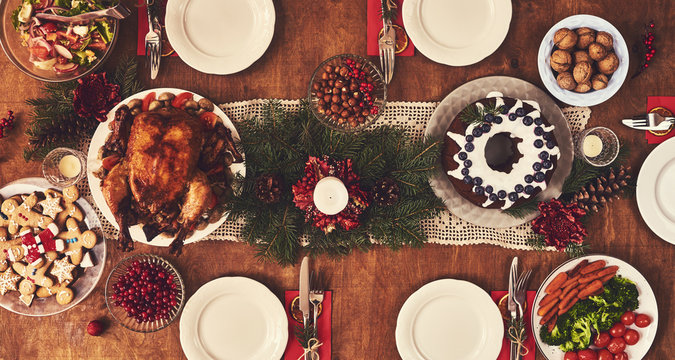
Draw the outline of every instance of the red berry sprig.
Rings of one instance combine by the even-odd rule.
[[[139,323],[148,322],[169,318],[178,305],[178,290],[174,280],[174,275],[170,274],[168,270],[159,265],[145,261],[136,260],[128,267],[125,274],[113,285],[114,292],[111,296],[115,306],[121,307],[127,312],[127,316],[132,317]]]
[[[15,117],[14,116],[13,111],[9,110],[7,113],[7,117],[5,118],[0,119],[0,139],[2,139],[5,135],[5,131],[13,129]]]
[[[634,78],[648,68],[652,59],[656,53],[656,49],[653,47],[653,43],[655,40],[655,36],[654,31],[655,25],[653,21],[650,21],[645,27],[645,33],[642,37],[642,44],[644,47],[644,57],[642,62],[640,66],[633,77]]]

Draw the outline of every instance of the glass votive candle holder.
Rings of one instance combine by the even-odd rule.
[[[80,181],[86,175],[86,155],[82,152],[68,148],[60,147],[49,152],[43,161],[42,167],[43,175],[51,184],[62,188],[70,186]]]
[[[620,145],[618,138],[613,131],[605,127],[594,127],[583,131],[578,135],[576,145],[576,155],[584,160],[591,165],[598,167],[606,166],[612,163],[617,157],[619,153]]]

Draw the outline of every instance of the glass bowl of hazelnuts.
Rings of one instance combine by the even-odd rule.
[[[590,106],[599,104],[611,98],[623,84],[629,68],[629,52],[624,39],[618,30],[604,19],[591,15],[575,15],[563,19],[552,27],[544,37],[540,45],[538,55],[538,68],[542,81],[550,93],[561,101],[574,106]]]
[[[332,57],[322,62],[313,73],[308,90],[308,98],[310,109],[320,122],[332,129],[340,132],[351,133],[359,132],[373,123],[382,115],[386,102],[386,86],[380,71],[373,63],[362,57],[350,54],[340,54]]]

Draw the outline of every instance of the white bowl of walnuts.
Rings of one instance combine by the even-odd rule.
[[[540,45],[538,55],[538,68],[542,81],[550,93],[562,102],[577,106],[590,106],[600,104],[614,95],[624,82],[629,68],[629,52],[624,39],[616,28],[604,19],[591,15],[575,15],[566,18],[557,23],[547,32]]]

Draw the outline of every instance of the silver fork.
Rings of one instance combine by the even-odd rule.
[[[160,38],[161,30],[159,22],[157,17],[152,15],[151,5],[152,0],[146,0],[146,6],[147,6],[149,30],[145,37],[145,42],[146,56],[150,66],[152,80],[156,79],[159,68],[161,56],[161,42]]]
[[[37,19],[68,23],[77,24],[86,23],[102,17],[108,17],[118,19],[123,19],[131,15],[131,11],[121,3],[114,6],[115,7],[89,12],[73,16],[63,16],[54,14],[42,13],[38,13],[35,15]]]
[[[520,318],[522,319],[524,311],[523,310],[523,306],[526,301],[526,287],[532,272],[532,270],[528,270],[520,276],[516,285],[515,297],[514,299],[518,307],[519,313]]]
[[[318,330],[317,323],[318,311],[319,305],[323,302],[324,296],[324,291],[322,282],[319,271],[317,269],[316,276],[315,276],[313,271],[310,282],[311,291],[310,291],[309,298],[310,302],[313,306],[313,324],[315,333],[318,340]]]
[[[649,114],[636,116],[631,119],[625,119],[621,121],[625,125],[635,129],[646,130],[666,130],[675,123],[675,117],[665,117],[657,113],[647,113]]]
[[[395,31],[391,24],[390,19],[383,22],[384,26],[383,35],[379,40],[379,55],[385,84],[388,84],[391,80],[393,76],[395,57]]]

